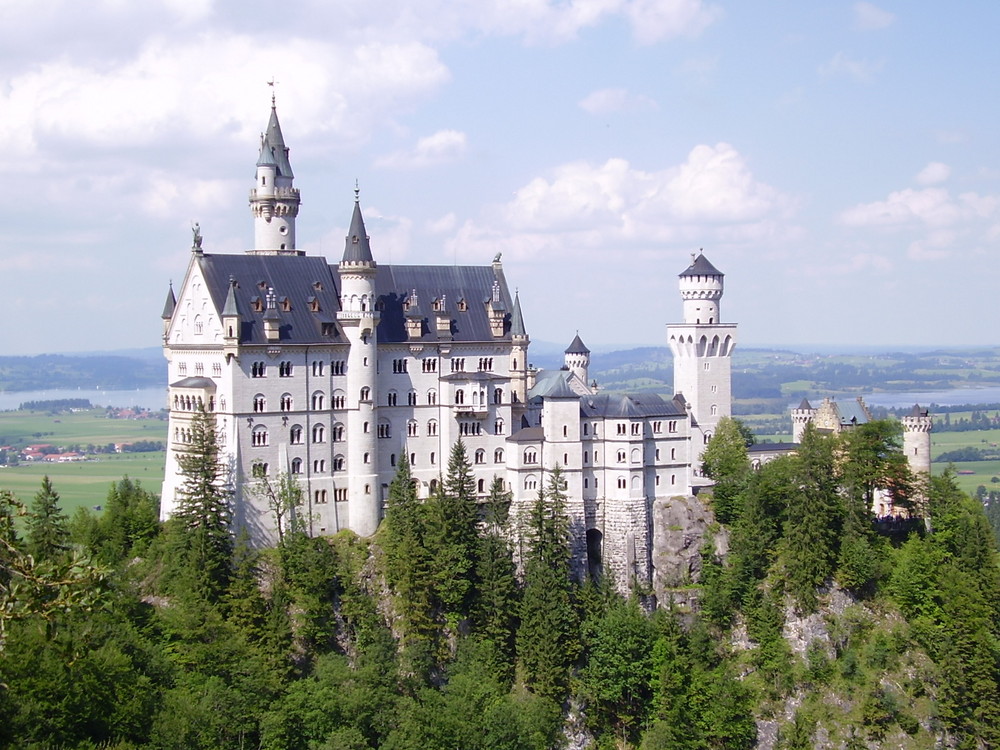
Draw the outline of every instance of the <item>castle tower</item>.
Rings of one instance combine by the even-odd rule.
[[[377,266],[373,258],[360,207],[357,188],[353,215],[343,257],[339,265],[341,288],[341,309],[336,316],[350,344],[347,365],[347,433],[351,438],[347,441],[348,499],[348,526],[361,536],[369,536],[376,531],[381,515],[381,501],[377,479],[378,458],[376,453],[377,355],[376,336],[379,314],[375,309],[375,278]]]
[[[284,142],[276,112],[273,95],[270,118],[266,131],[262,134],[260,154],[256,166],[255,186],[250,192],[250,206],[254,221],[254,247],[249,254],[304,255],[295,249],[295,220],[299,210],[300,198],[298,189],[293,187],[293,175],[288,156],[289,151]]]
[[[901,421],[903,428],[903,449],[911,470],[915,473],[922,473],[929,476],[931,469],[931,443],[932,419],[927,409],[922,409],[916,404],[909,414],[902,417]]]
[[[721,324],[720,300],[723,294],[723,275],[700,252],[688,268],[679,275],[679,285],[683,306],[683,323],[668,325],[668,340],[674,359],[674,391],[683,395],[690,408],[693,423],[702,436],[702,444],[707,443],[720,419],[731,415],[731,356],[735,344],[736,324]],[[695,463],[703,448],[699,446],[692,457]]]
[[[801,443],[806,427],[813,419],[818,411],[811,406],[807,399],[804,397],[798,408],[791,410],[792,426],[793,435],[792,439],[794,443]]]
[[[171,321],[176,307],[176,299],[171,283],[169,286],[161,317],[163,322],[163,333],[164,343],[167,343],[167,338]]]
[[[530,340],[526,331],[523,319],[518,293],[516,290],[511,317],[510,333],[511,337],[511,359],[510,372],[513,397],[523,404],[527,402],[527,392],[531,386],[527,381],[528,366],[527,355]]]
[[[588,371],[590,360],[590,352],[577,333],[574,339],[564,353],[564,361],[566,368],[575,374],[586,386],[588,379]]]

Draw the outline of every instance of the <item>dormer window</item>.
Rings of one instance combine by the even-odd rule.
[[[311,312],[320,312],[321,310],[319,302],[317,298],[313,296],[307,297],[307,303]]]
[[[286,296],[281,298],[281,303],[280,301],[282,311],[286,312],[290,312],[292,308],[290,299]]]
[[[459,311],[464,312],[468,310],[468,305],[465,299],[463,298],[458,301],[458,307]]]
[[[432,307],[433,311],[438,312],[442,311],[443,307],[443,303],[441,298],[435,298],[432,303]]]
[[[264,311],[264,302],[262,298],[258,296],[256,296],[251,299],[251,306],[254,311],[259,313]]]
[[[262,290],[266,290],[268,287],[267,281],[265,280],[260,280],[257,284],[258,288]]]
[[[315,291],[323,291],[323,286],[322,282],[318,281],[314,281],[312,286]]]

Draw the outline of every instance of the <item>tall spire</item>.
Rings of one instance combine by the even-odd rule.
[[[269,121],[264,136],[261,154],[262,158],[265,149],[269,149],[273,156],[279,175],[290,179],[294,177],[288,158],[289,149],[285,145],[276,110],[274,98],[272,96],[272,104]]]
[[[366,231],[359,201],[359,189],[356,184],[355,191],[355,201],[349,233],[346,238],[345,249],[342,262],[356,262],[373,263],[374,259],[371,251],[369,238]]]
[[[161,318],[162,317],[165,321],[171,319],[176,306],[176,298],[172,286],[172,281],[169,286]]]
[[[273,97],[269,120],[266,129],[261,135],[260,150],[256,164],[255,184],[250,193],[250,205],[254,220],[254,245],[251,254],[303,255],[295,247],[295,222],[300,204],[299,191],[293,185],[293,174],[288,158],[289,150],[285,144],[276,112],[275,101]]]
[[[512,336],[527,336],[520,305],[519,298],[519,293],[515,290],[514,308],[512,314],[510,332]]]

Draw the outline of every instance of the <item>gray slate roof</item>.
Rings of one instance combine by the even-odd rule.
[[[356,199],[354,207],[351,224],[346,240],[343,262],[374,262],[369,241],[359,203]]]
[[[168,289],[168,292],[166,297],[162,314],[162,318],[167,320],[171,319],[176,306],[176,300],[171,284]]]
[[[378,266],[375,278],[376,291],[381,318],[378,328],[378,340],[386,344],[409,341],[406,329],[404,303],[415,290],[423,310],[433,317],[432,303],[443,295],[446,299],[447,311],[452,321],[451,330],[454,342],[494,341],[487,310],[491,299],[494,280],[499,280],[502,300],[509,306],[510,300],[502,270],[496,274],[491,266],[434,266],[393,265]],[[436,340],[433,321],[424,320],[423,337],[427,340]],[[505,320],[505,331],[502,340],[509,340],[511,323]],[[464,299],[468,308],[462,312],[459,304]]]
[[[215,389],[216,383],[210,378],[198,376],[193,377],[187,377],[170,384],[170,387],[189,388],[197,388],[202,389],[206,388]]]
[[[519,296],[515,291],[513,314],[512,312],[510,331],[511,335],[523,336],[527,336],[520,305]]]
[[[583,342],[578,333],[564,353],[569,354],[589,354],[590,351]]]
[[[705,257],[703,253],[699,253],[689,267],[679,275],[680,277],[691,276],[725,276],[721,272],[716,269]]]
[[[658,417],[679,417],[686,416],[683,401],[675,398],[667,401],[657,394],[619,394],[599,393],[581,398],[581,412],[584,417],[593,418],[635,418]]]
[[[292,309],[281,312],[280,343],[298,344],[322,342],[336,343],[345,340],[336,325],[333,336],[322,336],[323,324],[335,321],[339,305],[338,280],[324,258],[312,256],[244,255],[227,255],[205,254],[197,258],[217,311],[225,310],[228,298],[231,277],[235,280],[234,301],[241,314],[240,342],[244,344],[266,344],[263,323],[268,288],[273,286],[277,299],[288,298]],[[312,312],[308,300],[314,296],[319,306],[319,312]],[[254,303],[259,300],[259,313]]]
[[[274,105],[272,104],[271,114],[265,135],[260,158],[266,158],[265,151],[269,152],[277,168],[277,174],[290,178],[294,177],[288,158],[288,150],[285,145]]]
[[[842,425],[851,424],[865,424],[869,422],[869,417],[861,403],[857,400],[850,400],[842,402],[833,402],[836,408]]]

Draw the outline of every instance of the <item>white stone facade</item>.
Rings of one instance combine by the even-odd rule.
[[[337,265],[295,250],[295,222],[299,198],[273,108],[250,198],[256,246],[242,256],[206,253],[197,235],[185,280],[164,308],[164,352],[169,364],[170,442],[162,499],[164,518],[176,510],[181,481],[176,456],[184,450],[191,419],[199,403],[215,416],[235,498],[235,517],[261,545],[275,541],[275,520],[252,489],[260,474],[290,473],[304,491],[303,520],[311,534],[331,534],[346,527],[366,536],[375,533],[399,458],[407,455],[422,498],[435,491],[456,440],[464,441],[479,495],[485,498],[495,475],[503,478],[515,497],[515,511],[534,501],[557,464],[565,476],[578,572],[603,567],[623,588],[652,581],[653,504],[693,493],[701,450],[720,418],[731,414],[730,361],[736,325],[719,323],[722,277],[702,255],[679,278],[685,321],[668,329],[675,360],[675,388],[684,398],[600,393],[587,383],[590,355],[578,335],[567,351],[564,370],[538,373],[528,368],[528,338],[517,297],[510,294],[499,255],[490,265],[470,267],[380,266],[370,246],[357,200],[343,258]]]

